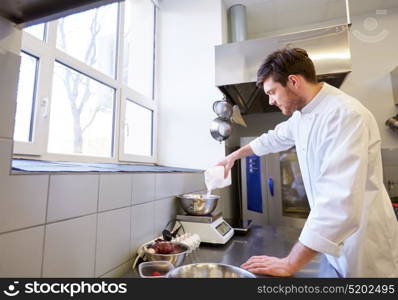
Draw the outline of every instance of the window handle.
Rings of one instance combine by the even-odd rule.
[[[268,178],[267,182],[271,196],[273,197],[274,195],[274,183],[272,178]]]
[[[125,123],[126,133],[127,138],[129,135],[129,124],[127,123]]]
[[[46,97],[42,99],[41,104],[41,108],[42,116],[45,120],[48,116],[48,107],[49,101],[47,97]]]

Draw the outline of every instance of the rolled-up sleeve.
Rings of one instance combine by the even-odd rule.
[[[368,158],[368,151],[369,131],[363,116],[358,113],[350,111],[339,111],[328,118],[324,125],[318,146],[318,154],[322,159],[320,166],[320,175],[313,180],[314,202],[299,239],[302,244],[316,251],[329,254],[335,256],[339,256],[339,252],[345,240],[355,232],[359,227],[362,212],[366,181]]]
[[[269,130],[268,132],[263,134],[259,137],[250,142],[250,146],[254,153],[259,156],[265,155],[270,153],[274,153],[286,150],[294,146],[295,142],[294,133],[292,129],[292,123],[294,123],[294,116],[288,119],[288,120],[277,125],[274,130]]]

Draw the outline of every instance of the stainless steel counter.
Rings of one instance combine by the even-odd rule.
[[[239,266],[249,258],[254,255],[264,255],[280,257],[286,256],[298,239],[300,233],[299,229],[288,227],[262,226],[252,226],[245,235],[235,235],[227,244],[223,245],[202,244],[198,249],[185,258],[184,264],[207,262],[222,263]],[[294,277],[318,277],[319,270],[325,268],[325,262],[319,254],[308,265],[298,272],[294,274]],[[139,277],[137,269],[128,271],[123,277]],[[265,276],[256,276],[259,277],[267,277]]]

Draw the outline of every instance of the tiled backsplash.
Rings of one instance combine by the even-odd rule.
[[[0,172],[0,277],[113,277],[122,275],[130,267],[138,246],[158,236],[169,220],[173,218],[180,208],[174,196],[182,193],[202,191],[205,187],[203,173],[157,173],[109,174],[37,175],[9,175],[9,170],[2,168]],[[1,153],[7,153],[9,141],[0,139],[0,163],[4,164],[5,157]]]

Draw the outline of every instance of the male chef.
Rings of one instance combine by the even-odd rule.
[[[276,105],[289,119],[226,157],[217,165],[224,165],[226,175],[236,160],[254,154],[260,156],[286,150],[295,146],[306,192],[311,210],[297,242],[287,257],[252,256],[241,267],[251,272],[276,276],[291,276],[309,262],[319,253],[325,254],[330,267],[335,271],[331,277],[398,277],[398,223],[390,200],[383,183],[381,153],[380,149],[381,139],[374,116],[357,100],[325,82],[317,82],[314,65],[305,50],[298,48],[286,48],[270,54],[259,68],[257,75],[257,84],[269,97],[269,105]]]

